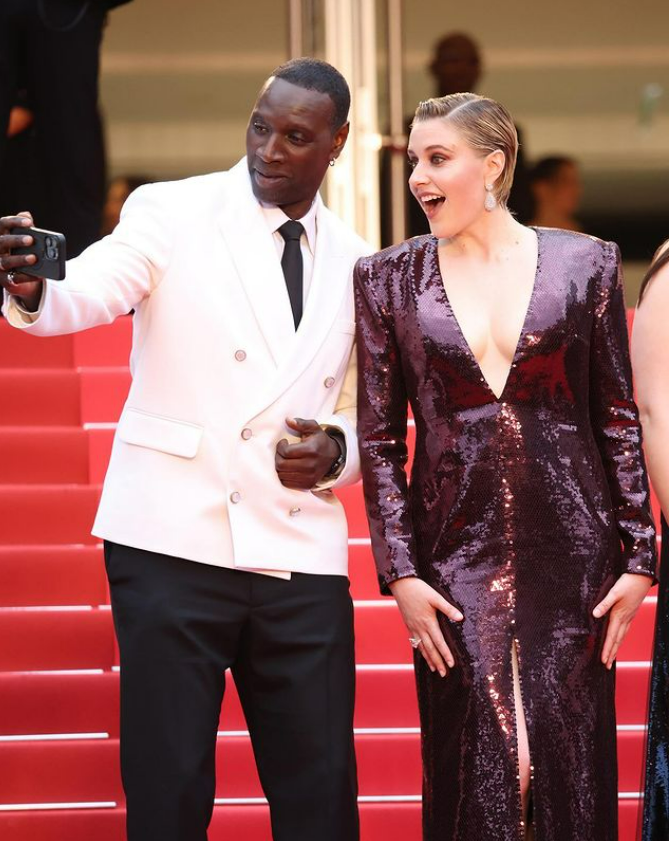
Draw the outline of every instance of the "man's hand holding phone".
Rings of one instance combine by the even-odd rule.
[[[37,263],[39,258],[34,254],[11,254],[13,249],[28,247],[33,245],[33,237],[26,234],[11,233],[14,229],[21,228],[30,229],[34,223],[30,213],[25,212],[17,215],[0,218],[0,286],[6,289],[8,293],[19,298],[26,309],[33,312],[38,309],[42,293],[43,279],[27,274],[24,270],[31,267]]]

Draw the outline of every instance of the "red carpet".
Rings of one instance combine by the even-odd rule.
[[[118,769],[118,663],[100,548],[89,534],[116,421],[129,383],[127,363],[131,331],[130,319],[122,319],[111,327],[49,340],[30,339],[0,323],[0,724],[0,838],[15,841],[121,841],[123,837],[123,798]],[[356,717],[363,841],[420,841],[420,767],[418,721],[407,636],[393,602],[379,596],[368,541],[360,486],[341,492],[349,520],[352,589],[356,603],[358,686]],[[219,736],[217,802],[209,839],[268,840],[269,824],[238,699],[232,682],[224,704]],[[621,652],[618,675],[621,841],[633,841],[641,776],[643,731],[655,599],[649,597]]]

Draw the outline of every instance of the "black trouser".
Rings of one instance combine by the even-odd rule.
[[[214,801],[216,739],[227,668],[231,668],[248,724],[262,786],[269,802],[274,841],[354,841],[358,840],[357,783],[352,730],[355,674],[352,605],[346,577],[296,574],[286,580],[205,565],[106,542],[105,551],[115,625],[121,653],[121,767],[127,801],[128,841],[205,841]]]
[[[79,0],[0,0],[0,216],[31,209],[38,226],[64,232],[67,238],[68,256],[74,256],[99,237],[102,207],[104,200],[105,162],[102,131],[98,108],[99,51],[106,8],[103,2]],[[28,143],[24,137],[10,142],[9,157],[6,130],[10,111],[16,100],[17,90],[27,90],[27,104],[34,113],[33,136]],[[8,207],[6,201],[17,202],[17,196],[24,202],[22,207]],[[26,162],[26,145],[31,153]]]

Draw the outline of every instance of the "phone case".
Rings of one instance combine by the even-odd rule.
[[[36,228],[13,228],[10,233],[20,236],[30,235],[34,240],[33,245],[12,249],[12,253],[19,255],[35,254],[39,260],[33,265],[22,268],[21,272],[29,275],[56,280],[64,280],[66,271],[66,239],[63,234]]]

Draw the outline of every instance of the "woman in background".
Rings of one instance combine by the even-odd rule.
[[[429,219],[432,234],[415,238],[359,262],[355,272],[359,365],[358,432],[372,545],[383,592],[395,596],[414,647],[423,747],[423,836],[426,841],[614,841],[618,838],[614,660],[632,620],[656,573],[655,538],[631,376],[619,254],[616,245],[571,232],[523,227],[506,208],[518,146],[513,120],[501,104],[473,94],[453,94],[419,104],[407,149],[413,168],[409,186]],[[416,424],[416,448],[410,486],[405,473],[408,404]]]
[[[669,532],[665,518],[669,511],[669,376],[667,370],[667,327],[669,323],[669,240],[658,250],[642,283],[632,337],[632,356],[638,400],[650,475],[664,515],[662,519],[662,558],[660,566],[660,583],[657,606],[655,642],[651,684],[643,823],[643,841],[666,841],[669,837]]]

